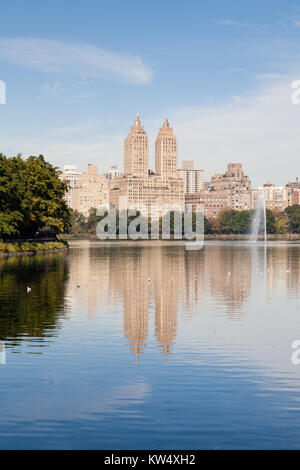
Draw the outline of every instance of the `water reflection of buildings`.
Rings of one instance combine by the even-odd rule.
[[[114,251],[113,258],[116,258],[116,262],[112,261],[110,268],[110,285],[120,286],[123,298],[124,332],[129,342],[131,350],[138,356],[144,349],[149,330],[150,312],[154,311],[155,336],[160,348],[164,353],[168,353],[176,336],[178,300],[183,279],[181,271],[184,265],[180,259],[184,254],[181,249],[176,256],[171,256],[166,248],[139,248],[129,249],[119,248]]]
[[[228,318],[233,319],[238,319],[243,313],[243,305],[249,294],[251,287],[251,270],[252,262],[251,249],[247,246],[215,245],[206,251],[205,263],[206,265],[206,277],[210,284],[210,291],[217,304],[226,305]]]
[[[130,350],[138,357],[144,350],[150,335],[154,332],[155,340],[164,354],[168,354],[174,343],[179,325],[177,321],[189,321],[192,315],[216,311],[230,320],[241,320],[247,312],[246,306],[252,287],[259,285],[269,293],[285,291],[292,295],[299,292],[300,261],[299,246],[271,246],[266,250],[262,247],[251,247],[247,245],[206,245],[204,249],[199,251],[185,251],[184,246],[144,246],[141,241],[136,247],[130,243],[126,246],[93,244],[72,250],[70,258],[70,271],[69,290],[70,298],[87,303],[89,318],[94,316],[99,304],[112,308],[116,312],[122,311],[124,335],[129,342]],[[202,303],[205,297],[208,303]],[[103,312],[108,312],[104,307]]]

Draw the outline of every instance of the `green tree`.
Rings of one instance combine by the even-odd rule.
[[[231,234],[229,233],[238,234],[244,234],[249,232],[251,224],[252,215],[251,211],[238,211],[230,209],[231,210],[225,210],[220,212],[219,215],[220,232],[226,234]]]
[[[77,210],[70,209],[70,230],[69,228],[70,233],[74,233],[74,234],[78,233],[82,233],[86,231],[86,218],[82,213]]]
[[[300,205],[295,205],[288,207],[285,209],[285,213],[286,213],[288,218],[288,222],[287,223],[289,232],[294,233],[300,233]]]
[[[67,185],[59,179],[59,171],[48,162],[47,163],[42,155],[37,157],[32,156],[25,160],[19,155],[9,158],[0,153],[0,236],[25,236],[45,227],[51,228],[58,232],[64,232],[69,226],[70,212],[63,197],[67,189]]]
[[[267,209],[266,212],[266,227],[267,233],[272,234],[276,233],[276,219],[274,214],[271,210]]]

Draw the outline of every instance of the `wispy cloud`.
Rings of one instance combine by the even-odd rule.
[[[252,74],[253,77],[260,80],[276,80],[283,79],[287,76],[286,75],[279,73],[263,73],[259,74],[259,73],[257,74]]]
[[[228,26],[243,26],[247,24],[248,23],[239,22],[228,19],[215,19],[211,22],[218,24]]]
[[[153,73],[151,69],[145,65],[139,57],[121,55],[104,50],[94,45],[86,43],[69,43],[52,40],[35,38],[34,39],[20,38],[2,38],[0,41],[0,60],[47,73],[65,74],[84,77],[101,77],[105,76],[114,77],[130,83],[141,84],[146,84],[151,80]]]

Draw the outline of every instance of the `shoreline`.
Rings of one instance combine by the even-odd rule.
[[[178,240],[174,240],[173,238],[167,239],[159,239],[155,240],[150,238],[146,239],[131,240],[130,238],[126,239],[110,239],[102,240],[98,239],[96,235],[82,236],[67,235],[59,240],[70,242],[75,241],[96,241],[100,243],[115,242],[145,242],[149,241],[154,242],[177,242],[181,241],[183,242],[188,241],[184,239]],[[245,241],[249,240],[249,234],[208,234],[204,236],[204,241]],[[300,233],[293,233],[289,234],[269,234],[267,237],[267,241],[300,241]],[[264,241],[264,237],[258,237],[257,241]]]
[[[61,252],[65,251],[69,251],[67,247],[63,248],[56,249],[42,250],[38,250],[34,252],[33,251],[19,252],[14,252],[10,253],[6,252],[4,253],[0,253],[0,259],[14,256],[31,256],[43,254],[49,254]]]

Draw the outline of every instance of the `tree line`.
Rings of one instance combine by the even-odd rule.
[[[251,227],[254,215],[254,210],[244,210],[240,211],[234,210],[224,210],[219,213],[217,218],[211,220],[211,233],[230,234],[247,234],[251,232]],[[266,227],[268,235],[269,234],[300,233],[300,205],[295,205],[286,208],[285,211],[281,212],[274,211],[267,209],[266,212]]]
[[[218,217],[213,219],[204,218],[204,234],[249,234],[251,231],[251,227],[254,214],[254,210],[245,210],[241,211],[226,209],[219,212]],[[295,205],[287,208],[284,212],[277,212],[266,209],[266,218],[267,234],[300,233],[300,205]],[[96,225],[102,218],[98,216],[95,208],[91,208],[87,217],[77,211],[71,211],[71,226],[70,233],[78,235],[86,233],[91,235],[96,233]],[[170,220],[170,233],[174,234],[174,213],[171,213]],[[193,230],[196,230],[196,218],[193,214]],[[136,216],[127,218],[128,225]],[[118,225],[119,215],[117,211],[117,221],[116,223],[118,235]],[[149,234],[151,229],[149,220]],[[160,219],[160,226],[161,228],[162,219]]]

